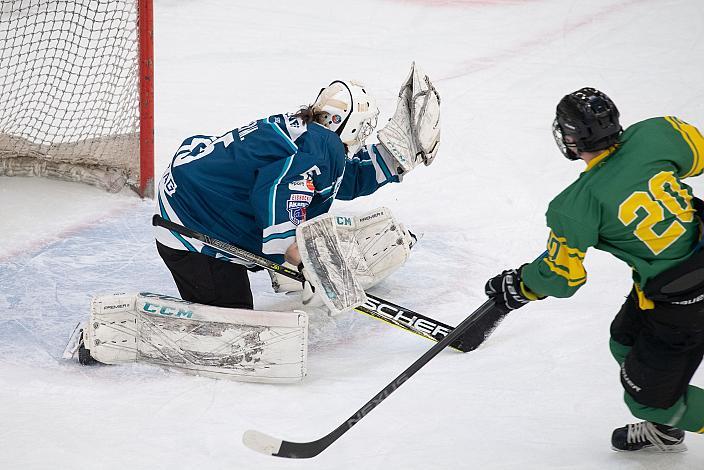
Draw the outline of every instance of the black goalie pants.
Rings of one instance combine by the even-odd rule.
[[[244,266],[218,259],[199,253],[173,249],[162,244],[156,242],[158,252],[171,273],[173,277],[182,299],[202,304],[228,308],[236,308],[253,309],[253,300],[247,270]]]

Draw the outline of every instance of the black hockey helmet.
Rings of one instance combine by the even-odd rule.
[[[605,94],[593,88],[585,87],[563,97],[557,106],[555,119],[553,123],[553,135],[560,150],[565,157],[571,160],[576,160],[580,157],[575,150],[591,152],[607,149],[616,143],[622,130],[619,121],[619,111],[611,99]],[[571,137],[568,141],[564,140],[567,135]]]

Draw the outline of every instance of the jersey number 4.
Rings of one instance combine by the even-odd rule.
[[[635,191],[620,204],[618,214],[619,220],[627,227],[638,218],[637,210],[642,209],[648,214],[637,224],[633,233],[639,239],[651,250],[654,255],[658,255],[666,249],[687,231],[682,223],[693,222],[694,210],[691,203],[692,197],[679,183],[672,171],[662,171],[648,180],[648,191]],[[654,227],[657,223],[666,220],[666,210],[677,218],[660,234],[655,232]],[[683,204],[671,192],[679,196]],[[670,192],[665,188],[669,186]]]

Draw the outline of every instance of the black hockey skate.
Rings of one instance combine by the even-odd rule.
[[[90,351],[86,348],[84,340],[84,329],[87,325],[84,323],[78,323],[71,334],[71,335],[62,355],[63,359],[72,359],[78,356],[79,363],[83,365],[90,365],[99,363],[90,355]]]
[[[99,363],[90,355],[90,351],[85,347],[84,337],[83,334],[83,330],[80,330],[80,337],[79,342],[78,355],[79,363],[83,365],[91,365]]]
[[[639,423],[631,424],[615,429],[612,435],[612,448],[617,451],[638,451],[643,450],[655,452],[683,452],[687,450],[687,446],[683,443],[685,434],[683,430],[669,426],[645,421]]]

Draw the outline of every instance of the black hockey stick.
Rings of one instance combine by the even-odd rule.
[[[393,325],[436,342],[441,340],[449,334],[454,328],[431,318],[372,295],[367,294],[368,301],[354,309],[359,312]],[[291,269],[229,243],[211,237],[164,218],[158,215],[154,215],[152,221],[153,225],[163,227],[190,238],[196,239],[208,245],[231,255],[239,259],[280,274],[300,282],[305,280],[302,274],[295,270]],[[479,346],[487,335],[481,331],[473,333],[473,337],[468,338],[468,342],[462,337],[455,340],[450,347],[462,352],[468,352]],[[481,337],[481,341],[477,340]]]
[[[252,450],[269,455],[288,458],[309,458],[314,457],[326,449],[385,399],[439,353],[484,317],[494,312],[496,308],[492,300],[488,300],[464,320],[447,336],[428,350],[410,366],[357,411],[347,420],[327,435],[317,440],[308,442],[292,442],[278,439],[257,431],[249,430],[243,434],[243,443]]]

